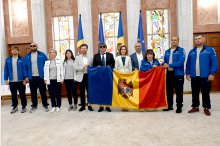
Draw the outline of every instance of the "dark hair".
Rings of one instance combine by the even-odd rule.
[[[152,54],[153,55],[153,59],[155,59],[155,54],[153,50],[152,49],[148,49],[145,54],[144,57],[144,59],[148,60],[147,59],[147,54]]]
[[[104,43],[99,43],[99,49],[100,47],[101,46],[105,46],[106,49],[107,47],[108,46]]]
[[[84,44],[80,45],[80,48],[84,47],[85,45],[88,50],[88,45],[87,44]]]
[[[121,46],[122,44],[123,43],[118,43],[117,46]]]
[[[119,55],[123,55],[121,53],[122,48],[124,47],[126,50],[126,54],[125,55],[129,54],[128,53],[128,50],[126,46],[124,45],[122,45],[119,50]]]
[[[200,36],[204,37],[204,35],[202,34],[197,34],[193,35],[196,37]]]
[[[67,62],[68,59],[66,55],[69,51],[71,54],[71,59],[74,60],[75,60],[75,58],[72,51],[69,49],[65,51],[65,56],[64,63]]]
[[[12,45],[11,50],[13,49],[17,49],[19,52],[19,47],[17,46],[13,46]]]

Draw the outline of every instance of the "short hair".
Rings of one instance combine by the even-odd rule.
[[[104,43],[99,43],[99,49],[100,47],[101,46],[105,46],[106,49],[107,47],[108,46]]]
[[[135,48],[136,46],[136,44],[140,44],[140,46],[142,46],[140,42],[136,42],[134,46]]]
[[[144,57],[147,61],[147,54],[152,54],[153,55],[153,59],[155,59],[155,54],[153,50],[154,49],[148,49],[145,53]]]
[[[195,37],[201,36],[204,37],[204,35],[202,34],[195,34]]]
[[[84,44],[80,45],[80,48],[84,47],[85,45],[88,50],[88,45],[87,44]]]
[[[117,46],[121,46],[122,44],[123,43],[118,43]]]
[[[173,37],[176,37],[178,40],[179,42],[179,36],[172,36],[171,39],[171,41]]]
[[[19,51],[19,47],[17,46],[13,46],[12,45],[11,50],[16,49]]]
[[[55,51],[54,52],[57,56],[57,51],[55,49],[51,48],[49,52],[50,53],[51,51]]]
[[[119,55],[123,55],[121,53],[122,48],[124,47],[126,50],[126,54],[125,55],[129,54],[128,53],[128,50],[126,46],[124,45],[122,45],[119,50]]]

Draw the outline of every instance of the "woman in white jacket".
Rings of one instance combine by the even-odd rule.
[[[63,65],[60,59],[56,59],[57,51],[53,49],[50,49],[49,56],[50,59],[49,60],[45,62],[44,69],[44,80],[46,85],[48,85],[48,88],[51,100],[52,108],[51,112],[58,111],[60,111],[61,103],[61,82],[62,84],[64,79],[63,74]]]
[[[128,50],[126,46],[124,45],[122,45],[119,50],[119,55],[120,56],[116,57],[115,62],[115,69],[119,71],[120,72],[124,73],[128,73],[132,72],[132,67],[131,60],[130,56],[126,55],[128,54]],[[124,108],[122,108],[122,111],[128,111],[128,109]]]

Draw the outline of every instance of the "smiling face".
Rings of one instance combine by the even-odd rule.
[[[50,59],[54,60],[55,59],[57,54],[56,54],[55,50],[51,49],[49,55]]]
[[[125,46],[123,46],[122,48],[121,46],[120,53],[122,55],[126,55],[127,54],[127,50]]]

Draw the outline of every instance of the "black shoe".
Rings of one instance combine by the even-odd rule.
[[[81,107],[79,110],[80,112],[85,110],[85,107]]]
[[[101,112],[105,109],[102,107],[100,107],[98,111],[99,112]]]
[[[106,111],[111,112],[111,109],[108,107],[106,107]]]
[[[17,112],[18,110],[17,106],[16,108],[15,106],[10,113],[13,114]]]
[[[177,108],[176,113],[182,113],[182,109],[181,108]]]
[[[90,111],[94,111],[93,110],[92,106],[88,106],[88,110]]]
[[[163,109],[163,111],[166,111],[173,110],[172,106],[171,108]]]
[[[25,113],[26,111],[26,107],[22,107],[21,113]]]

